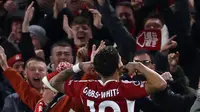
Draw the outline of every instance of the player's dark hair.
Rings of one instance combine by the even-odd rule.
[[[134,57],[137,56],[147,54],[150,58],[152,63],[154,63],[154,59],[153,56],[150,51],[145,49],[140,49],[142,50],[137,50],[134,55]]]
[[[108,46],[98,52],[94,58],[94,67],[97,72],[100,73],[101,76],[105,78],[108,77],[112,76],[114,72],[118,69],[119,57],[118,51],[113,47],[112,46]]]

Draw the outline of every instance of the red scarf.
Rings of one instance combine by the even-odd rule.
[[[39,100],[37,104],[34,112],[43,112],[46,105],[43,100],[42,98],[40,101]]]

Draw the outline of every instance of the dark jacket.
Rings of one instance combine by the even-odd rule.
[[[12,94],[7,97],[6,97],[4,106],[2,110],[2,112],[33,112],[29,107],[22,102],[18,94],[16,93],[14,93]]]
[[[156,93],[157,94],[152,95],[152,98],[154,102],[158,105],[160,109],[162,109],[163,112],[189,112],[190,109],[194,102],[196,98],[196,96],[191,92],[188,94],[182,95],[174,93],[170,88],[166,88],[164,91]]]
[[[15,92],[14,90],[7,79],[1,74],[3,73],[0,73],[0,112],[2,110],[4,103],[4,99],[9,95]]]
[[[7,80],[1,80],[0,83],[0,112],[2,110],[4,103],[4,99],[9,95],[13,93],[14,93],[14,91]]]

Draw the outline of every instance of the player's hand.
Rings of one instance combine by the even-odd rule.
[[[168,40],[168,41],[165,45],[161,47],[160,52],[165,54],[168,53],[169,50],[177,47],[177,42],[172,40],[177,36],[175,35],[173,36],[169,39]]]
[[[129,62],[125,67],[127,70],[128,68],[129,74],[132,74],[138,71],[139,67],[139,64],[142,64],[139,62]]]
[[[88,74],[92,74],[90,73],[94,72],[94,67],[92,62],[83,62],[79,63],[79,66],[81,70]]]
[[[32,2],[28,7],[25,13],[24,19],[22,27],[22,32],[28,32],[28,28],[31,20],[32,20],[34,13],[34,7],[33,6],[34,2]]]
[[[175,72],[179,61],[179,52],[175,52],[177,53],[171,53],[168,55],[168,59],[169,67],[171,72]]]
[[[90,59],[91,59],[91,62],[95,61],[94,60],[95,55],[101,50],[106,47],[104,40],[103,42],[102,40],[98,48],[96,50],[96,45],[93,45],[92,47],[92,51]]]
[[[7,55],[6,57],[4,49],[1,45],[0,48],[0,65],[4,71],[8,68],[7,59]]]
[[[167,81],[173,81],[173,77],[172,76],[169,72],[166,72],[161,75],[164,80]]]
[[[63,21],[63,29],[67,34],[69,39],[73,39],[74,38],[76,34],[75,33],[71,28],[69,25],[68,17],[65,15],[64,14]]]
[[[16,4],[12,1],[14,0],[7,0],[4,4],[4,9],[6,9],[10,14],[10,12],[14,12],[16,9]]]
[[[88,61],[89,58],[88,53],[88,48],[84,47],[82,47],[78,49],[76,59],[76,63]]]
[[[101,23],[102,16],[98,10],[94,9],[89,9],[89,10],[93,15],[94,20],[93,23],[96,28],[101,29],[103,26],[102,21]]]

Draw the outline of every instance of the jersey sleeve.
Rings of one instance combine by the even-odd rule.
[[[65,83],[64,87],[65,91],[65,95],[66,94],[71,97],[75,97],[79,98],[82,90],[83,90],[83,87],[87,84],[87,80],[83,81],[85,80],[67,80]]]
[[[142,98],[148,96],[148,94],[145,89],[145,82],[137,81],[121,81],[121,84],[119,88],[120,93],[122,93],[122,94],[126,99],[131,100],[135,100],[139,98]]]

